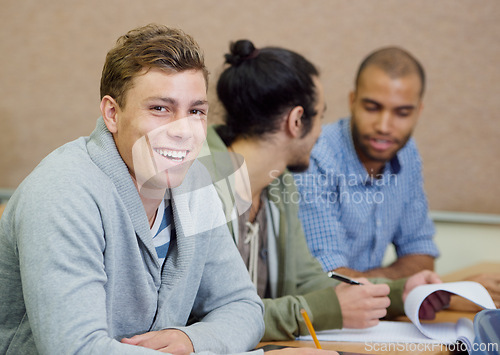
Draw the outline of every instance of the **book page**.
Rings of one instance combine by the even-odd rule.
[[[418,315],[421,304],[427,296],[436,291],[443,290],[458,295],[467,299],[486,309],[492,309],[496,308],[494,302],[486,289],[481,284],[470,281],[461,281],[461,282],[421,285],[412,290],[408,295],[404,306],[405,312],[408,317],[423,334],[430,338],[439,339],[447,343],[454,342],[458,337],[457,330],[455,324],[449,323],[420,323]],[[471,341],[474,339],[473,327],[462,327],[463,332],[468,332],[461,335],[467,338]]]
[[[371,343],[369,342],[386,343],[441,343],[439,340],[428,338],[420,332],[414,324],[408,322],[382,321],[379,324],[373,327],[362,329],[347,329],[349,328],[330,330],[318,331],[316,334],[319,341],[333,341],[356,342]],[[303,340],[312,341],[312,337],[309,335],[305,336],[301,336],[296,340]]]
[[[466,318],[460,318],[457,323],[456,327],[457,331],[457,339],[460,341],[464,342],[467,346],[468,350],[472,348],[472,344],[475,338],[474,327],[473,322],[470,320]]]
[[[478,283],[469,281],[424,285],[417,287],[409,293],[405,303],[405,313],[413,323],[405,322],[381,321],[377,326],[363,329],[343,329],[327,330],[316,332],[319,341],[373,342],[390,343],[420,343],[425,344],[432,343],[451,344],[461,340],[467,343],[473,341],[474,337],[473,324],[471,320],[463,318],[456,323],[447,322],[437,323],[420,323],[418,316],[419,309],[424,299],[433,292],[441,290],[456,294],[468,299],[484,308],[494,309],[495,305],[486,289]],[[312,340],[312,336],[301,336],[297,340]]]

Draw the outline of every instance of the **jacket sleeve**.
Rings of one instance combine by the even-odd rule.
[[[391,280],[383,278],[371,278],[370,281],[375,284],[380,284],[384,283],[389,285],[390,289],[389,296],[391,303],[387,310],[387,314],[386,318],[390,319],[399,316],[404,315],[404,305],[402,297],[404,289],[404,286],[408,278],[404,278],[395,280]]]
[[[22,282],[26,312],[33,337],[22,344],[34,343],[39,354],[75,353],[82,354],[156,354],[153,350],[121,343],[108,335],[106,297],[104,286],[107,281],[103,260],[105,245],[101,221],[98,209],[90,194],[81,186],[74,184],[72,176],[55,176],[49,179],[33,181],[29,188],[24,188],[22,196],[13,207],[12,233],[16,237],[19,262],[19,270]]]
[[[243,352],[256,346],[261,338],[264,331],[264,323],[263,318],[264,308],[262,302],[250,280],[248,273],[224,222],[222,217],[220,226],[210,232],[210,241],[199,287],[192,313],[197,322],[189,326],[178,328],[187,334],[193,343],[195,352],[205,351],[209,350],[218,353],[224,354],[238,352]]]
[[[275,184],[270,188],[269,196],[280,208],[280,238],[279,243],[283,245],[277,249],[282,250],[281,259],[286,272],[281,271],[282,284],[280,285],[283,291],[280,297],[273,299],[264,299],[265,311],[264,319],[266,326],[263,341],[293,339],[298,336],[308,334],[307,328],[300,312],[302,308],[306,310],[316,330],[333,329],[342,328],[343,324],[340,305],[334,289],[338,282],[329,278],[322,268],[319,262],[309,251],[300,221],[297,217],[298,211],[297,203],[280,203],[285,200],[284,196],[294,196],[296,189],[290,175],[286,174],[281,177],[281,184]],[[372,279],[373,283],[388,283],[391,290],[389,296],[391,304],[388,310],[388,318],[404,314],[402,299],[402,295],[405,279],[393,281],[385,279]]]
[[[278,249],[280,262],[278,299],[264,299],[266,329],[263,340],[274,340],[293,339],[298,336],[309,334],[305,322],[300,312],[302,308],[306,310],[316,330],[342,328],[342,318],[340,306],[334,288],[339,283],[329,278],[322,269],[318,261],[313,257],[309,251],[298,215],[298,205],[293,203],[285,203],[285,196],[293,196],[296,191],[293,179],[290,174],[285,174],[280,185],[275,184],[270,188],[269,197],[278,207],[280,211],[280,232]]]
[[[340,306],[334,288],[330,287],[306,293],[308,294],[293,296],[289,295],[273,299],[264,299],[265,310],[265,314],[264,318],[266,327],[263,341],[294,339],[300,335],[305,335],[310,334],[300,313],[300,309],[305,309],[310,317],[315,330],[338,329],[342,328],[342,315]],[[389,297],[391,301],[386,318],[389,319],[399,316],[404,315],[404,307],[402,299],[403,290],[406,279],[395,280],[395,281],[384,279],[370,279],[374,283],[387,283],[390,287],[390,292]]]
[[[266,326],[264,335],[261,341],[282,340],[289,340],[294,339],[298,336],[308,334],[308,330],[300,312],[301,309],[305,309],[310,317],[313,324],[316,330],[331,329],[342,328],[342,320],[339,304],[333,288],[328,288],[321,290],[314,291],[304,295],[289,295],[273,299],[268,298],[264,299],[265,313],[264,319]],[[327,301],[329,303],[328,308],[324,306]]]
[[[398,280],[390,281],[388,283],[390,287],[390,292],[389,296],[391,303],[387,310],[387,318],[393,318],[397,316],[404,315],[404,307],[402,295],[403,295],[404,286],[406,282],[407,278],[399,279]]]

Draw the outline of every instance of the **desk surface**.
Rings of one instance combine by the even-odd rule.
[[[407,351],[401,350],[401,348],[390,347],[388,343],[385,347],[381,344],[377,344],[377,349],[366,347],[364,343],[340,342],[320,342],[323,349],[362,354],[449,354],[450,352],[443,346],[434,346],[430,351],[422,346],[422,351],[416,351],[409,346]],[[442,276],[442,279],[447,282],[458,281],[466,277],[481,273],[496,272],[500,272],[500,263],[489,262],[479,264]],[[471,312],[461,312],[444,310],[438,313],[434,322],[455,322],[460,318],[465,317],[473,320],[475,313]],[[258,345],[274,344],[295,347],[315,347],[314,342],[310,341],[279,341],[275,342],[264,342]],[[406,317],[400,317],[395,320],[402,321],[408,321]]]
[[[484,262],[478,264],[463,268],[448,274],[444,275],[441,277],[444,282],[451,282],[461,280],[465,278],[473,276],[477,274],[486,273],[494,273],[492,272],[499,273],[500,271],[500,262]]]

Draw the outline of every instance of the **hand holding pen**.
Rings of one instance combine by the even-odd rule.
[[[343,328],[364,328],[374,326],[378,324],[380,319],[386,316],[387,312],[387,308],[390,304],[389,295],[390,289],[387,284],[372,284],[367,278],[359,278],[359,282],[343,275],[338,274],[334,272],[329,272],[328,276],[342,282],[335,287],[335,290],[341,310],[343,323]]]

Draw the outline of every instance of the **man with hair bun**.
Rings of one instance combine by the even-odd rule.
[[[441,282],[432,271],[421,272],[409,278],[395,281],[359,279],[363,286],[343,285],[328,277],[317,260],[309,252],[298,215],[298,194],[291,173],[307,170],[311,151],[321,131],[321,119],[326,108],[323,89],[317,68],[301,55],[286,49],[274,47],[256,48],[250,40],[240,40],[231,44],[229,53],[225,55],[227,66],[217,82],[217,94],[225,110],[224,124],[209,127],[207,137],[211,155],[204,163],[210,171],[223,206],[230,230],[255,286],[265,305],[265,332],[263,340],[282,340],[308,334],[307,326],[300,312],[305,308],[316,330],[339,328],[363,328],[376,325],[382,317],[403,314],[403,301],[410,290],[421,284]],[[429,319],[448,302],[448,295],[438,294],[424,302],[422,316]]]

